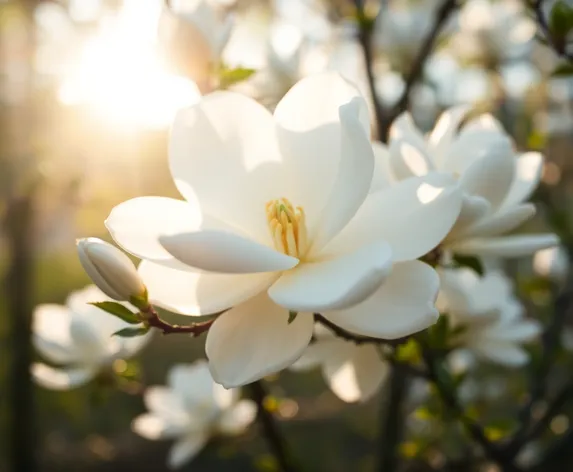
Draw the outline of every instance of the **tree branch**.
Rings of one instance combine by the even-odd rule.
[[[406,342],[410,337],[406,337],[393,340],[387,340],[371,337],[354,334],[342,328],[328,320],[322,315],[318,313],[314,313],[315,322],[319,323],[326,327],[337,336],[341,338],[354,343],[358,345],[365,344],[386,345],[397,346]]]
[[[536,20],[538,26],[546,40],[549,47],[559,56],[573,63],[573,54],[567,52],[566,49],[567,43],[553,36],[550,30],[549,25],[542,8],[543,4],[543,0],[534,0],[531,4]]]
[[[430,379],[435,386],[439,396],[444,404],[456,415],[458,419],[468,432],[475,442],[479,444],[487,457],[498,464],[504,472],[519,472],[520,470],[513,462],[513,458],[509,456],[506,452],[488,440],[481,426],[466,415],[462,406],[459,402],[454,391],[450,386],[450,379],[444,379],[444,375],[445,371],[439,366],[431,351],[427,346],[423,346],[423,356],[426,363]]]
[[[185,325],[185,326],[167,323],[159,317],[159,313],[150,305],[147,309],[141,311],[144,319],[144,323],[149,326],[160,330],[163,334],[184,333],[192,334],[196,337],[205,332],[209,329],[215,320],[215,318],[207,321],[191,324],[193,325]]]
[[[390,373],[390,377],[387,386],[387,396],[381,406],[380,421],[381,425],[378,437],[383,439],[379,445],[379,451],[376,470],[383,472],[392,472],[397,470],[398,462],[398,446],[402,440],[405,423],[405,413],[404,409],[408,391],[408,379],[406,372],[393,365]]]
[[[422,75],[424,66],[435,46],[437,40],[442,30],[445,26],[450,16],[458,7],[458,0],[445,0],[437,10],[435,14],[435,21],[432,28],[423,42],[414,60],[411,68],[405,79],[405,88],[400,98],[395,106],[386,113],[382,122],[378,126],[380,138],[384,139],[387,135],[391,125],[395,118],[408,108],[411,92],[414,86]]]
[[[274,456],[282,472],[294,472],[298,469],[294,465],[290,456],[287,451],[286,445],[284,440],[280,433],[277,423],[274,417],[265,407],[264,402],[268,394],[262,381],[256,381],[248,386],[251,392],[252,397],[258,407],[257,417],[263,430],[264,436],[268,444],[269,448]]]

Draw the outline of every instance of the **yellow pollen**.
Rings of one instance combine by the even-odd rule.
[[[307,237],[305,217],[302,207],[294,207],[289,200],[285,198],[273,200],[266,204],[266,211],[269,228],[273,241],[276,250],[288,255],[299,258],[305,254],[307,247]]]

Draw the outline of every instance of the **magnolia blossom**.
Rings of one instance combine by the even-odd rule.
[[[502,272],[491,272],[480,278],[473,270],[465,268],[459,269],[440,269],[441,287],[437,306],[450,317],[451,326],[454,330],[459,327],[461,331],[452,342],[477,356],[510,367],[519,367],[528,361],[527,353],[520,345],[535,338],[541,333],[541,326],[537,321],[525,319],[522,306],[513,294],[510,280]],[[465,355],[468,368],[472,363]]]
[[[558,240],[554,234],[524,235],[505,235],[533,216],[535,212],[535,205],[525,202],[536,188],[542,172],[543,156],[537,152],[516,153],[509,138],[498,121],[487,113],[459,127],[469,111],[466,106],[452,108],[443,113],[427,138],[422,135],[407,112],[403,114],[392,124],[388,149],[376,143],[378,179],[391,183],[416,176],[420,176],[437,171],[447,172],[457,179],[464,194],[462,210],[455,225],[440,247],[458,254],[484,256],[517,257],[533,253],[537,250],[556,245]]]
[[[187,201],[156,197],[135,198],[115,207],[106,222],[111,235],[122,248],[143,259],[139,271],[154,303],[181,314],[194,315],[223,312],[208,331],[206,350],[214,379],[228,388],[245,384],[291,365],[302,354],[311,339],[314,323],[312,313],[319,312],[336,324],[361,334],[390,338],[401,337],[433,325],[438,315],[433,303],[438,289],[438,277],[432,268],[417,259],[435,247],[449,231],[460,210],[461,196],[453,179],[441,174],[413,178],[378,192],[369,193],[375,165],[369,134],[370,125],[364,99],[339,74],[329,73],[309,77],[296,84],[278,104],[273,115],[251,98],[232,92],[217,92],[205,97],[202,102],[179,113],[170,134],[170,168],[177,187]]]
[[[112,335],[118,331],[131,325],[88,303],[111,300],[95,286],[89,286],[81,290],[72,293],[68,298],[65,306],[50,304],[39,305],[34,312],[33,327],[33,344],[40,355],[49,362],[60,367],[52,367],[43,363],[37,363],[32,366],[32,374],[35,381],[45,388],[63,390],[80,386],[88,382],[101,372],[109,368],[114,360],[131,357],[144,347],[150,338],[151,332],[139,337],[127,338]]]
[[[167,55],[178,68],[196,82],[202,92],[210,91],[213,65],[217,63],[230,37],[233,24],[233,17],[216,0],[171,0],[163,13],[159,26],[159,37]]]
[[[338,397],[347,402],[365,401],[372,397],[380,388],[389,372],[388,363],[382,359],[380,348],[372,344],[366,344],[358,345],[352,342],[337,337],[321,325],[317,325],[314,334],[314,341],[291,367],[292,371],[306,371],[317,367],[321,368],[323,376],[329,387]]]
[[[239,400],[239,390],[227,390],[213,381],[206,362],[201,359],[192,364],[172,366],[168,374],[168,386],[152,386],[145,391],[144,400],[149,412],[141,415],[133,421],[132,428],[136,433],[150,440],[167,439],[177,439],[168,456],[168,464],[171,469],[179,468],[196,456],[206,444],[210,437],[216,434],[231,435],[241,434],[254,419],[256,412],[256,405],[251,400]]]

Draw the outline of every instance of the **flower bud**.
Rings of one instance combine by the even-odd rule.
[[[145,298],[147,291],[133,263],[124,253],[114,246],[98,238],[86,238],[77,241],[78,254],[83,268],[93,281],[107,296],[119,301],[130,301]]]

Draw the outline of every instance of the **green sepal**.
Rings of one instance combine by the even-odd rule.
[[[290,325],[296,318],[298,314],[298,312],[293,311],[289,311],[288,324]]]

